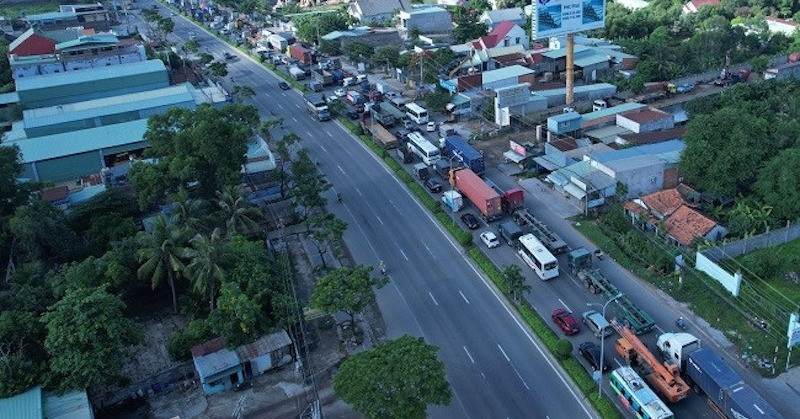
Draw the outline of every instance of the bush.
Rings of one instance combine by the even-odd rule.
[[[204,318],[199,318],[190,321],[184,329],[179,331],[168,340],[167,347],[168,351],[171,357],[177,361],[188,361],[191,357],[191,348],[208,340],[214,337],[214,333],[209,320]]]
[[[569,340],[565,339],[560,339],[555,343],[555,348],[554,354],[559,360],[563,362],[570,358],[573,350],[572,344]]]

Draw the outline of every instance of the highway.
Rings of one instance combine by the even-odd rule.
[[[439,355],[444,362],[454,396],[450,406],[430,408],[430,417],[453,418],[567,418],[596,417],[592,409],[585,406],[581,395],[555,365],[554,361],[522,326],[504,301],[466,259],[461,250],[375,156],[335,122],[316,122],[306,113],[301,96],[296,91],[280,91],[276,85],[279,80],[262,67],[183,19],[176,17],[173,37],[185,41],[191,32],[197,33],[202,51],[207,51],[220,58],[225,50],[240,57],[228,62],[229,76],[235,83],[253,87],[257,94],[250,102],[259,109],[263,118],[284,117],[286,130],[294,132],[302,138],[301,146],[310,150],[313,158],[322,162],[320,169],[332,184],[330,210],[349,224],[345,240],[356,262],[377,266],[380,259],[387,262],[391,283],[377,292],[378,302],[383,313],[389,339],[408,333],[423,337],[440,348]],[[341,204],[332,199],[337,191],[344,199]]]

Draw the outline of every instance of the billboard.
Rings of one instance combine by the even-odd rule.
[[[603,28],[604,24],[606,7],[605,0],[533,0],[534,10],[532,17],[532,32],[533,39],[539,39],[562,36],[570,33]]]

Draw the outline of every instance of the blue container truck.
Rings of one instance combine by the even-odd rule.
[[[688,355],[688,361],[686,367],[686,374],[706,395],[726,417],[740,419],[748,418],[752,419],[759,418],[783,418],[779,413],[750,387],[745,384],[740,376],[721,358],[708,348],[701,348]]]
[[[453,157],[460,161],[477,175],[481,175],[485,172],[485,167],[483,155],[472,147],[458,135],[452,135],[446,137],[444,142],[445,154],[448,158]]]

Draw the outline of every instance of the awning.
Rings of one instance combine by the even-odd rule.
[[[545,178],[553,184],[562,187],[570,183],[569,179],[566,178],[557,172],[552,172]]]
[[[585,191],[584,191],[577,186],[571,183],[565,186],[564,185],[564,190],[571,195],[580,200],[584,200],[583,199],[586,195]]]
[[[526,158],[512,150],[508,150],[503,154],[504,156],[507,160],[515,163],[518,164]]]
[[[545,156],[534,157],[534,161],[538,164],[545,169],[550,171],[554,171],[562,167],[562,166],[550,160]]]

